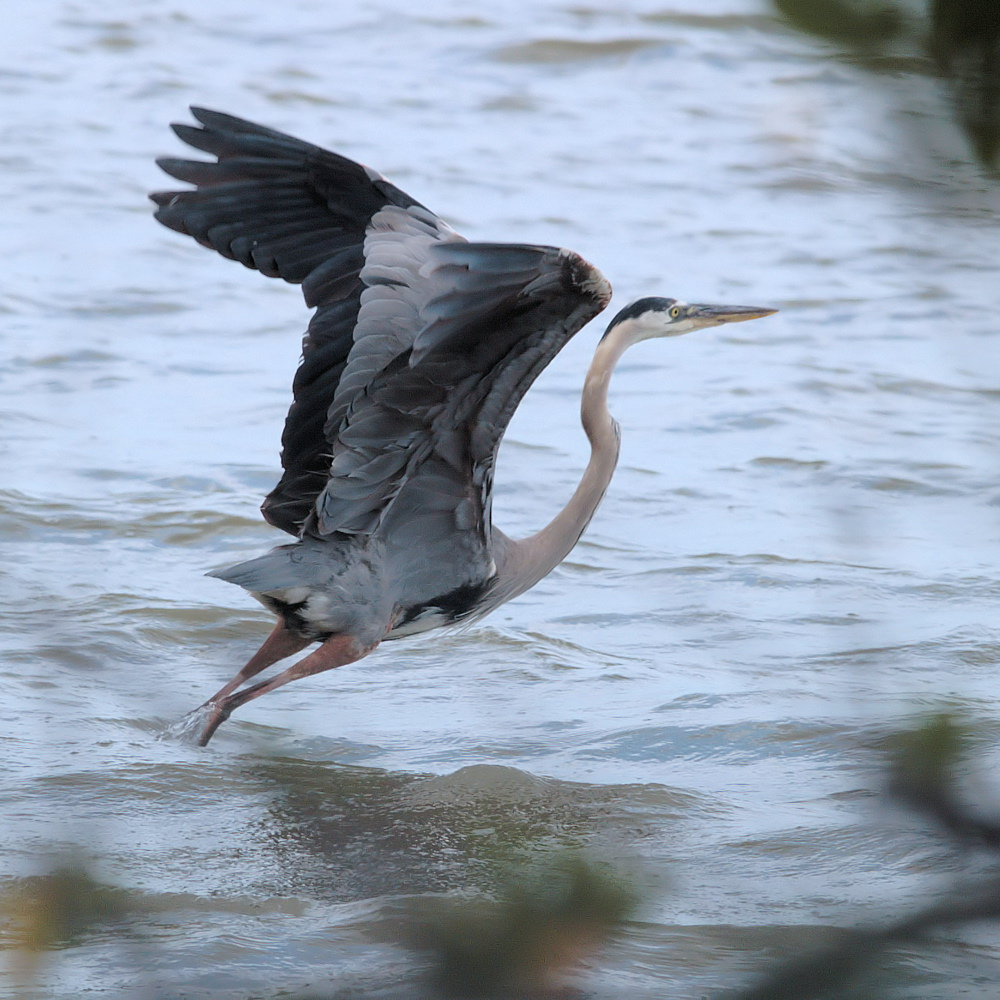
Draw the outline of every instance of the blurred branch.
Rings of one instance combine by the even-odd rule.
[[[817,1000],[843,995],[842,991],[868,970],[892,948],[903,944],[925,942],[931,933],[978,920],[1000,920],[1000,873],[971,884],[957,883],[946,897],[895,922],[881,927],[863,927],[845,931],[835,945],[788,962],[747,989],[732,995],[733,1000]],[[931,716],[913,730],[899,735],[892,741],[889,774],[889,791],[898,801],[933,819],[963,847],[972,844],[1000,852],[1000,824],[973,815],[959,799],[958,768],[969,751],[969,732],[950,715],[943,713]]]
[[[843,995],[843,990],[868,970],[894,946],[925,941],[928,935],[946,928],[984,919],[1000,920],[1000,878],[994,878],[974,889],[965,889],[946,900],[927,907],[897,922],[880,928],[846,930],[839,942],[829,948],[789,962],[747,989],[733,995],[733,1000],[816,1000]]]
[[[929,717],[922,726],[896,737],[889,772],[889,791],[899,801],[934,820],[949,834],[964,843],[1000,850],[1000,823],[973,815],[958,798],[959,782],[955,769],[967,755],[969,747],[968,734],[950,714],[942,713]]]

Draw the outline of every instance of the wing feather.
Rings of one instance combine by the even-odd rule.
[[[418,591],[439,586],[448,590],[488,578],[491,553],[489,499],[496,453],[511,415],[531,383],[571,336],[607,304],[611,289],[597,271],[572,252],[548,247],[437,242],[427,247],[420,268],[410,270],[406,285],[366,287],[357,329],[367,331],[351,351],[358,374],[368,346],[393,335],[390,325],[402,309],[409,319],[411,348],[375,373],[367,369],[356,382],[343,375],[326,429],[333,458],[329,477],[305,531],[323,537],[342,534],[378,537],[405,561],[411,551],[416,564],[458,574],[453,580],[430,578],[419,584],[419,566],[398,574]],[[436,546],[445,550],[461,546],[462,560],[443,550],[436,559],[427,554]]]
[[[216,163],[168,159],[159,162],[169,175],[197,186],[191,191],[154,193],[158,221],[245,265],[302,286],[307,305],[317,307],[303,342],[303,357],[293,382],[293,399],[282,437],[283,476],[262,507],[267,521],[293,534],[374,536],[413,564],[399,577],[427,596],[486,580],[491,556],[489,503],[496,452],[512,413],[532,382],[570,337],[607,304],[611,290],[600,274],[575,254],[549,247],[467,243],[435,215],[372,171],[336,154],[259,125],[203,109],[191,109],[202,127],[173,126],[181,140],[216,157]],[[462,548],[464,559],[445,558],[434,549]],[[451,566],[456,579],[441,579],[441,566]]]
[[[339,155],[277,131],[221,113],[195,107],[191,110],[202,127],[176,124],[173,131],[188,145],[217,157],[215,162],[165,158],[157,162],[172,177],[197,186],[194,190],[153,193],[158,221],[231,259],[270,276],[301,284],[307,305],[317,308],[303,342],[303,358],[293,383],[293,400],[282,437],[283,477],[264,503],[264,516],[273,524],[297,536],[327,478],[331,456],[322,430],[355,341],[354,335],[362,300],[365,238],[372,218],[388,206],[412,211],[411,224],[431,240],[443,222],[375,172]],[[392,360],[392,352],[409,348],[402,330],[370,347],[364,367],[372,373]],[[372,280],[392,281],[392,276],[372,274]]]

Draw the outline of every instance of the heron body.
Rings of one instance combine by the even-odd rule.
[[[242,670],[206,703],[212,712],[199,741],[204,745],[234,708],[283,684],[361,658],[383,641],[481,617],[538,582],[571,551],[601,501],[618,459],[618,428],[606,409],[608,382],[621,352],[639,340],[767,315],[772,309],[691,305],[668,298],[645,298],[618,313],[600,342],[584,384],[581,414],[592,457],[571,500],[549,525],[527,539],[512,540],[491,523],[491,498],[497,449],[512,414],[535,378],[569,339],[610,302],[611,287],[598,270],[571,251],[543,246],[467,242],[442,220],[369,168],[290,136],[216,111],[191,109],[202,127],[174,125],[181,140],[216,157],[216,162],[160,159],[162,169],[195,189],[153,194],[158,221],[251,268],[302,286],[307,305],[316,309],[308,328],[282,439],[283,476],[261,506],[265,519],[297,540],[210,575],[244,586],[279,618],[274,631]],[[321,645],[271,680],[236,690],[266,667],[317,642]]]

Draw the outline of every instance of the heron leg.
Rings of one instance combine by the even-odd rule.
[[[361,659],[378,645],[378,641],[365,645],[348,634],[337,634],[323,642],[317,649],[270,680],[258,683],[237,693],[224,696],[215,703],[213,712],[198,741],[199,746],[206,746],[216,730],[236,708],[291,681],[316,674]],[[223,691],[232,688],[228,685]]]
[[[280,619],[262,645],[246,664],[230,681],[203,704],[203,708],[218,702],[226,697],[248,680],[269,666],[304,649],[313,640],[305,639],[287,628]]]

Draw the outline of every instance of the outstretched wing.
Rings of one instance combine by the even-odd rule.
[[[293,400],[282,436],[283,477],[264,503],[263,512],[269,522],[297,536],[329,474],[329,446],[322,430],[351,355],[352,385],[382,368],[410,344],[401,330],[399,336],[370,339],[355,335],[362,293],[366,235],[373,218],[389,206],[407,214],[430,241],[460,239],[446,224],[375,172],[341,156],[263,126],[217,112],[191,108],[202,128],[180,124],[172,126],[182,141],[217,156],[217,163],[166,158],[157,161],[170,176],[197,185],[195,190],[151,194],[158,207],[156,218],[170,228],[193,237],[201,244],[262,273],[302,285],[306,303],[317,308],[304,339],[302,362],[293,380]]]
[[[198,185],[194,191],[154,194],[159,221],[263,273],[302,283],[307,304],[318,307],[303,343],[303,360],[293,383],[294,397],[282,438],[284,475],[262,508],[269,522],[293,534],[380,536],[396,550],[414,553],[407,579],[429,595],[483,580],[490,557],[489,504],[496,450],[511,415],[532,382],[570,337],[607,304],[611,289],[597,270],[571,252],[548,247],[466,243],[441,220],[371,170],[290,136],[219,113],[192,109],[204,128],[173,126],[183,140],[218,157],[216,163],[167,159],[158,162],[173,177]],[[464,561],[444,549],[465,548]]]
[[[387,241],[382,265],[388,285],[370,285],[363,294],[358,326],[368,337],[403,314],[410,318],[411,348],[342,401],[340,389],[331,407],[331,475],[304,530],[315,535],[349,534],[375,536],[390,550],[407,592],[397,596],[403,605],[482,583],[491,575],[490,497],[495,456],[510,417],[532,382],[572,335],[608,303],[611,288],[597,270],[570,251],[538,246],[435,242],[426,246],[420,259],[411,259],[407,240]],[[390,321],[382,315],[391,302]],[[346,371],[340,386],[349,385]]]

